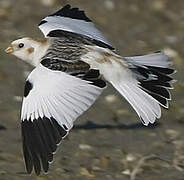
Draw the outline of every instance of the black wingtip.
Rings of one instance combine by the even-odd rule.
[[[38,25],[39,26],[43,25],[44,24],[48,22],[46,20],[42,20]]]
[[[62,8],[56,12],[50,15],[51,16],[57,16],[66,17],[74,19],[83,20],[87,22],[91,22],[91,21],[86,15],[84,11],[80,10],[78,9],[80,8],[72,8],[71,5],[68,4],[66,5]]]
[[[67,132],[64,128],[60,126],[56,120],[52,116],[50,119],[46,117],[41,118],[40,116],[38,119],[34,119],[33,122],[30,118],[29,120],[25,119],[21,124],[22,130],[23,150],[26,167],[27,173],[31,174],[34,166],[35,173],[38,177],[40,175],[41,171],[41,166],[45,173],[47,173],[49,169],[49,164],[53,159],[53,153],[56,151],[57,145],[62,139],[66,136]]]

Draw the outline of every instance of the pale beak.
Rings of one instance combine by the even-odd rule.
[[[10,54],[14,52],[14,50],[12,46],[10,46],[4,51],[8,54]]]

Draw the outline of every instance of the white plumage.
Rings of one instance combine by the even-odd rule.
[[[27,80],[32,84],[33,84],[33,88],[29,92],[28,96],[24,97],[23,101],[21,117],[22,121],[29,119],[33,120],[39,117],[43,118],[43,116],[50,118],[52,117],[56,119],[61,126],[65,125],[68,131],[73,127],[73,123],[77,118],[79,116],[90,107],[101,93],[103,89],[90,84],[90,82],[76,78],[65,73],[60,71],[53,71],[46,68],[41,64],[32,71]]]
[[[125,57],[125,59],[134,64],[136,64],[146,66],[150,66],[166,68],[171,68],[172,64],[173,65],[172,61],[170,61],[170,58],[162,52],[158,52],[158,53],[151,54],[138,56],[129,57]]]
[[[45,23],[40,25],[39,27],[45,36],[46,37],[48,37],[49,33],[57,29],[57,30],[61,30],[78,34],[102,42],[109,45],[110,46],[112,46],[102,34],[95,26],[92,22],[87,22],[83,20],[73,19],[67,17],[53,16],[49,16],[45,18],[44,17],[43,21],[48,21]]]
[[[131,57],[125,58],[129,60],[128,62],[125,62],[123,58],[116,55],[112,52],[108,50],[103,50],[103,48],[95,47],[97,48],[91,48],[91,52],[87,54],[82,57],[82,60],[90,64],[93,69],[99,69],[100,73],[103,74],[104,78],[112,84],[119,92],[131,105],[137,113],[144,125],[148,125],[150,123],[154,123],[156,119],[161,117],[161,110],[158,101],[144,91],[139,87],[139,81],[135,79],[130,69],[128,69],[128,63],[132,62],[132,64],[148,65],[154,64],[156,66],[160,62],[159,67],[170,67],[170,62],[167,56],[162,53],[158,54],[147,55],[143,56]],[[100,62],[103,61],[102,52],[109,53],[109,61],[102,63]],[[163,61],[158,61],[157,63],[157,58],[161,58],[161,56]],[[156,59],[156,64],[154,60],[154,59]],[[97,59],[96,61],[93,59]],[[165,106],[168,107],[168,105]],[[143,58],[143,63],[142,61]]]
[[[112,84],[117,91],[127,100],[134,109],[140,118],[143,124],[147,126],[150,123],[154,123],[156,119],[161,117],[161,110],[160,105],[168,109],[168,100],[172,99],[169,91],[172,87],[173,80],[171,75],[176,71],[170,67],[173,65],[168,56],[161,52],[143,56],[123,57],[116,54],[112,46],[84,13],[77,8],[72,8],[68,5],[55,13],[44,18],[39,25],[39,27],[47,39],[41,40],[37,40],[30,38],[25,38],[14,41],[6,50],[6,52],[14,55],[28,63],[36,67],[30,74],[26,81],[24,96],[21,115],[21,123],[24,155],[27,172],[31,173],[34,167],[36,174],[39,175],[42,167],[45,173],[49,168],[49,164],[53,159],[53,154],[56,152],[57,146],[73,126],[74,121],[85,111],[91,106],[106,87],[106,81]]]

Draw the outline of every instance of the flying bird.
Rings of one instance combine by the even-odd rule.
[[[45,37],[44,39],[24,38],[13,41],[5,51],[10,54],[12,54],[35,67],[26,80],[21,115],[21,126],[24,158],[27,172],[30,174],[34,168],[36,174],[39,175],[41,171],[48,172],[49,165],[53,160],[53,155],[61,141],[69,132],[72,128],[75,120],[92,105],[106,87],[108,82],[127,100],[136,112],[143,124],[147,126],[150,123],[154,123],[156,119],[161,118],[161,106],[168,109],[168,101],[172,99],[169,90],[173,88],[172,84],[174,81],[171,76],[175,71],[172,67],[172,62],[168,56],[161,52],[141,56],[125,57],[121,56],[116,53],[115,49],[95,26],[85,13],[77,8],[73,8],[68,4],[58,11],[46,17],[40,22],[39,27]]]

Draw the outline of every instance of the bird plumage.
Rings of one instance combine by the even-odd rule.
[[[36,174],[39,175],[41,171],[41,164],[45,173],[49,168],[49,164],[53,159],[53,155],[60,141],[66,136],[73,126],[74,121],[85,111],[92,105],[105,88],[107,81],[113,85],[119,92],[132,106],[140,118],[144,125],[155,122],[156,119],[161,117],[161,110],[160,105],[167,108],[168,102],[171,98],[169,91],[172,87],[173,80],[170,75],[174,73],[171,62],[168,56],[161,52],[143,56],[125,57],[116,54],[113,47],[85,14],[85,13],[77,8],[72,8],[69,4],[55,13],[44,18],[39,25],[39,27],[45,36],[45,40],[37,40],[30,38],[25,38],[14,41],[5,52],[13,54],[24,61],[36,67],[27,78],[25,88],[21,116],[23,148],[27,172],[31,173],[34,166]]]
[[[98,30],[90,19],[85,15],[84,11],[82,11],[77,8],[73,8],[69,5],[67,5],[55,13],[44,18],[39,25],[40,30],[42,31],[45,37],[60,37],[66,34],[77,36],[92,42],[94,44],[111,49],[115,49],[112,46],[99,30]]]

